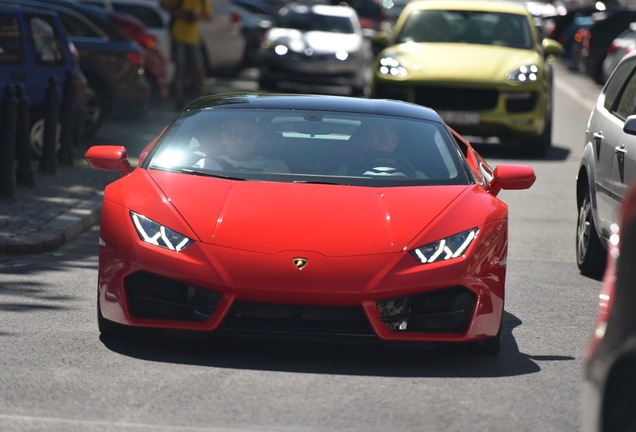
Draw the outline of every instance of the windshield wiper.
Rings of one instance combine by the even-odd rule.
[[[237,177],[221,173],[216,171],[212,172],[212,171],[203,170],[188,168],[184,168],[180,169],[181,173],[211,177],[240,181],[244,181],[248,180],[242,177]]]

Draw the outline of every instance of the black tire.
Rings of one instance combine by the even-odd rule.
[[[607,260],[606,251],[598,235],[595,225],[593,217],[591,196],[588,187],[586,187],[579,206],[577,226],[576,253],[577,266],[583,275],[598,279],[602,277],[605,270]]]
[[[108,107],[106,95],[101,85],[93,79],[88,79],[85,100],[85,105],[84,124],[82,138],[88,138],[93,136],[101,126],[108,109]]]
[[[45,113],[43,109],[35,109],[29,113],[29,141],[31,148],[31,154],[33,159],[40,159],[43,153],[44,143],[44,135]],[[58,120],[56,135],[55,153],[57,154],[61,146],[60,138],[61,134],[61,124]]]

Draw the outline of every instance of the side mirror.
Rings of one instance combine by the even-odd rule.
[[[546,56],[551,56],[549,55],[558,56],[564,53],[564,46],[557,41],[553,39],[548,38],[544,38],[541,43],[544,52]]]
[[[100,145],[90,147],[85,154],[85,158],[88,164],[91,168],[100,170],[119,171],[122,176],[130,174],[133,170],[128,158],[127,150],[123,146],[109,145]]]
[[[493,172],[493,178],[487,186],[487,191],[495,196],[503,189],[510,190],[515,190],[528,189],[532,186],[536,179],[536,175],[531,167],[524,165],[498,165]]]
[[[632,115],[628,117],[627,118],[623,127],[623,132],[630,135],[636,135],[636,115]]]

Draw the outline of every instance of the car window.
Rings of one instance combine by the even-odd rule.
[[[106,39],[105,35],[100,32],[92,25],[85,20],[75,15],[60,11],[58,13],[63,23],[65,29],[68,35],[73,37],[94,38]]]
[[[622,105],[621,111],[625,112],[627,101],[623,103],[621,98],[626,85],[630,79],[631,75],[633,79],[634,70],[636,66],[636,61],[626,61],[618,65],[607,83],[604,92],[605,96],[604,105],[605,109],[613,113],[617,114],[617,108],[621,103]],[[625,116],[621,119],[624,119],[628,116]]]
[[[23,62],[21,36],[19,24],[17,16],[13,15],[0,15],[0,64],[8,65],[11,64],[19,64]]]
[[[235,178],[258,180],[274,180],[269,174],[285,174],[276,181],[304,181],[372,186],[398,186],[422,184],[468,184],[469,177],[456,142],[442,123],[370,115],[317,111],[285,111],[269,110],[262,112],[235,109],[228,113],[210,110],[182,114],[160,139],[146,166],[150,168],[175,170],[205,168],[211,171],[233,171]],[[242,159],[232,156],[247,141],[253,143],[253,154]],[[228,123],[233,124],[236,119],[241,124],[227,127]],[[253,161],[242,166],[240,160]]]
[[[624,89],[622,96],[616,110],[616,114],[622,119],[625,119],[629,116],[636,113],[636,74],[632,74]]]
[[[354,29],[350,19],[346,17],[336,16],[331,16],[312,13],[302,13],[290,12],[280,17],[277,27],[295,29],[303,31],[319,31],[343,33],[353,33]]]
[[[53,25],[50,21],[51,17],[32,16],[29,20],[29,26],[30,36],[33,42],[36,58],[36,62],[43,65],[59,65],[64,64],[64,56],[63,49],[57,36]]]
[[[143,22],[146,27],[155,29],[164,27],[164,23],[157,11],[152,9],[152,8],[141,5],[113,3],[113,9],[118,12],[133,16],[142,22]]]

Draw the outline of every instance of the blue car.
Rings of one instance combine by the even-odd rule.
[[[58,15],[44,10],[25,8],[0,7],[0,82],[3,94],[7,85],[22,85],[29,102],[30,138],[33,156],[38,157],[42,152],[46,97],[50,78],[56,78],[60,91],[60,98],[64,95],[63,88],[69,73],[75,78],[77,108],[81,110],[84,96],[83,80],[78,61],[77,52],[69,40]]]

